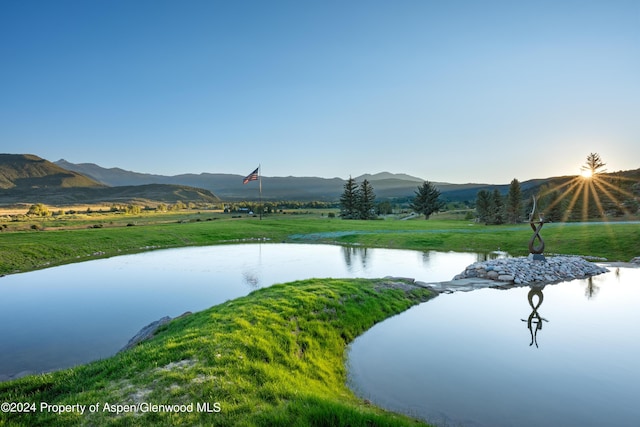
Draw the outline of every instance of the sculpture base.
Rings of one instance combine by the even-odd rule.
[[[546,262],[546,259],[544,255],[542,254],[529,254],[528,258],[531,260],[536,261],[542,261]]]

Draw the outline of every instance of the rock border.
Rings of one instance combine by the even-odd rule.
[[[509,289],[514,287],[537,286],[587,278],[611,271],[604,266],[595,264],[579,255],[561,255],[546,257],[545,261],[539,260],[534,260],[532,256],[526,257],[515,257],[501,258],[477,262],[470,265],[462,272],[449,281],[435,282],[424,282],[409,278],[388,276],[384,279],[405,282],[421,287],[427,288],[439,293],[451,293],[461,291],[465,292],[485,288]],[[640,257],[636,257],[628,263],[617,263],[605,262],[610,267],[619,267],[640,268]]]
[[[546,284],[585,278],[608,272],[607,268],[593,263],[579,256],[556,256],[548,257],[544,260],[534,260],[532,256],[525,257],[501,258],[477,262],[469,266],[460,274],[454,277],[454,280],[472,278],[488,279],[506,284],[511,283],[517,285]]]

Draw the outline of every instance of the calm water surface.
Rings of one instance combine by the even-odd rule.
[[[546,286],[542,289],[518,288],[507,290],[486,289],[469,292],[442,295],[375,326],[353,342],[348,355],[349,383],[356,393],[382,407],[446,426],[519,426],[599,426],[636,427],[640,425],[640,342],[637,331],[640,324],[640,269],[610,268],[611,272],[588,280],[579,280]]]
[[[255,289],[273,284],[314,277],[366,277],[403,276],[425,281],[448,280],[481,257],[476,254],[354,248],[324,245],[284,244],[244,244],[163,250],[78,263],[0,278],[0,382],[25,373],[42,372],[63,368],[110,356],[123,347],[132,336],[144,326],[166,315],[174,317],[186,311],[198,311],[246,294]]]

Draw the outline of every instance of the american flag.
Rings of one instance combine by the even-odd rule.
[[[243,179],[243,184],[247,184],[248,182],[258,180],[258,175],[259,167],[258,167],[250,174]]]

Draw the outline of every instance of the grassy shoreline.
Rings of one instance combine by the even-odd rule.
[[[345,385],[344,350],[349,342],[376,323],[434,296],[426,290],[403,285],[389,285],[380,280],[348,280],[314,279],[258,289],[249,295],[169,323],[154,339],[111,358],[55,373],[31,376],[0,384],[0,402],[33,403],[34,413],[0,413],[0,425],[211,425],[281,426],[296,425],[415,425],[417,421],[374,408],[354,396]],[[9,274],[91,259],[165,248],[258,241],[341,244],[404,249],[488,252],[500,249],[515,255],[525,255],[532,232],[528,225],[485,226],[457,220],[367,221],[345,221],[316,216],[252,218],[206,220],[196,216],[187,220],[147,221],[143,217],[133,226],[86,227],[47,227],[45,231],[16,231],[0,233],[0,274]],[[636,223],[548,224],[543,230],[548,252],[587,255],[626,261],[640,254],[640,225]],[[42,412],[41,401],[53,405],[100,405],[96,412],[84,414]],[[147,411],[143,413],[114,413],[118,408],[139,408],[143,403],[159,405],[184,405],[181,413]],[[197,411],[205,405],[214,412]]]
[[[355,397],[346,385],[345,348],[356,337],[378,322],[432,297],[428,290],[397,281],[353,279],[311,279],[259,289],[246,296],[176,320],[163,327],[153,339],[111,358],[66,370],[28,377],[0,384],[0,402],[21,402],[35,405],[32,413],[0,413],[0,425],[172,425],[269,426],[311,425],[324,426],[406,426],[423,424],[407,417],[380,410]],[[76,412],[54,413],[43,410],[41,401],[51,405],[76,405]],[[147,405],[182,405],[179,413],[164,411],[154,412]],[[90,414],[88,407],[97,404],[98,409]],[[206,403],[211,412],[201,411]],[[77,413],[84,404],[85,414]]]
[[[290,217],[270,217],[260,220],[254,218],[207,220],[212,218],[180,220],[164,223],[156,223],[144,218],[138,220],[136,226],[118,226],[99,228],[61,229],[50,227],[43,231],[0,232],[0,275],[22,272],[91,259],[146,251],[154,249],[258,241],[313,243],[353,244],[375,247],[427,250],[487,252],[501,249],[515,256],[528,254],[527,243],[533,233],[528,224],[488,226],[457,220],[422,220],[346,221],[317,216]],[[627,261],[640,254],[640,226],[637,222],[619,223],[546,224],[541,233],[546,243],[547,252],[562,254],[588,255],[607,258],[611,261]]]

